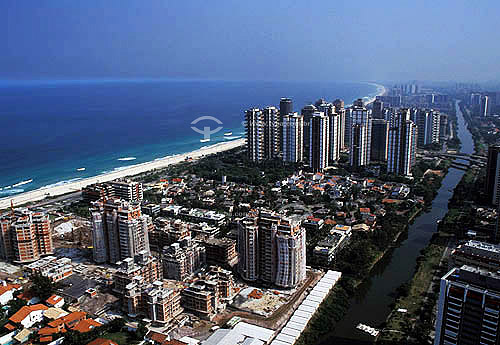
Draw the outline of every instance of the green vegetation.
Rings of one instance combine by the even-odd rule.
[[[37,296],[43,301],[49,298],[53,293],[56,289],[56,284],[53,283],[51,279],[40,274],[35,274],[30,277],[32,284],[30,288],[34,296]]]
[[[431,240],[430,244],[421,251],[421,255],[417,259],[416,272],[410,281],[401,285],[396,291],[397,297],[392,311],[384,325],[384,329],[376,342],[380,344],[409,343],[422,344],[427,342],[429,334],[432,329],[432,310],[435,304],[439,289],[439,285],[435,283],[429,291],[429,286],[434,276],[442,276],[446,271],[447,266],[446,262],[440,265],[440,261],[447,244],[449,237],[444,235],[435,234]],[[398,312],[397,309],[406,309],[407,313]]]
[[[73,202],[71,205],[63,207],[62,211],[66,213],[71,213],[77,216],[84,218],[90,218],[90,214],[89,205],[88,203],[82,200],[76,202]]]

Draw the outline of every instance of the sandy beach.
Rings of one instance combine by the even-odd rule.
[[[166,168],[164,167],[184,161],[189,157],[196,159],[208,155],[232,149],[244,145],[245,139],[240,139],[219,143],[201,148],[191,152],[161,158],[148,162],[135,165],[116,171],[80,180],[62,185],[49,187],[43,187],[39,189],[0,199],[0,209],[10,208],[11,200],[15,206],[21,205],[30,202],[42,200],[48,196],[57,196],[73,192],[79,191],[86,186],[99,182],[105,182],[124,177],[131,176],[157,169]]]

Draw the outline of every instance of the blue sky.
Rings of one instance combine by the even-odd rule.
[[[236,79],[309,80],[456,80],[473,81],[498,80],[500,49],[497,26],[500,15],[500,1],[425,0],[413,1],[400,0],[382,1],[262,1],[136,0],[58,0],[1,0],[0,5],[0,79],[77,78],[121,78],[152,77]]]

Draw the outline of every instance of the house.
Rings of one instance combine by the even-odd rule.
[[[17,312],[9,318],[9,323],[18,327],[22,326],[25,328],[29,328],[38,322],[42,322],[43,318],[44,311],[48,309],[48,307],[44,305],[40,304],[36,304],[29,306],[24,306]]]
[[[8,285],[4,283],[5,285],[0,286],[0,303],[1,305],[5,305],[11,300],[14,298],[14,292],[20,289],[20,285],[14,284],[8,284]]]
[[[73,330],[77,331],[80,333],[84,333],[88,332],[97,327],[103,326],[102,325],[102,324],[92,319],[85,319],[76,324],[72,329]]]
[[[165,334],[151,330],[146,334],[147,335],[143,338],[147,341],[148,341],[154,345],[163,345],[168,339],[169,341],[169,336],[166,334]]]
[[[112,341],[108,339],[100,338],[98,338],[88,343],[87,345],[119,345],[113,341]]]
[[[46,304],[50,307],[61,308],[64,306],[65,302],[63,297],[56,295],[52,295],[46,300]]]
[[[17,333],[13,338],[15,340],[20,343],[24,343],[28,341],[29,337],[30,336],[32,332],[29,330],[25,328],[24,329]]]
[[[55,328],[63,327],[70,328],[74,327],[75,325],[81,321],[86,319],[86,313],[84,312],[73,312],[65,316],[59,318],[53,321],[48,323],[48,326]]]

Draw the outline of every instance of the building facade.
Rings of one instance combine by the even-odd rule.
[[[162,260],[164,276],[167,279],[173,279],[183,281],[191,276],[202,268],[206,266],[206,252],[204,246],[188,237],[181,241],[164,248],[162,255]]]
[[[485,186],[485,191],[487,196],[487,200],[494,205],[498,205],[500,197],[500,145],[490,145],[488,149],[488,155]]]
[[[417,140],[418,147],[423,147],[430,144],[439,143],[440,141],[440,121],[441,117],[439,112],[432,110],[428,110],[422,109],[418,111],[417,116],[418,136]]]
[[[388,154],[387,173],[391,174],[407,176],[411,176],[411,172],[412,168],[415,163],[417,130],[415,125],[412,121],[407,119],[406,112],[401,112],[395,116],[394,120],[390,125],[389,131]]]
[[[349,132],[346,138],[350,144],[350,153],[349,158],[351,167],[358,168],[370,164],[371,154],[372,119],[368,111],[365,107],[362,99],[359,99],[354,102],[353,106],[349,110],[348,123],[347,127]]]
[[[500,274],[465,265],[460,268],[454,268],[441,279],[440,291],[438,303],[438,312],[436,322],[435,345],[458,344],[498,344],[500,340],[499,336],[500,294]]]
[[[376,161],[380,162],[387,161],[388,144],[389,136],[389,125],[387,121],[383,119],[372,119],[372,129],[371,152],[371,161]]]
[[[328,166],[329,146],[329,118],[322,112],[315,112],[310,120],[309,143],[309,165],[313,172],[321,171]]]
[[[238,247],[239,253],[239,271],[243,279],[250,281],[259,281],[266,284],[271,284],[288,288],[297,286],[305,277],[306,270],[305,266],[306,262],[305,230],[298,222],[282,217],[276,213],[266,210],[261,210],[239,221]]]
[[[281,139],[281,133],[280,116],[278,110],[274,107],[268,107],[262,110],[257,108],[247,110],[245,114],[247,147],[248,158],[254,161],[259,161],[278,158],[280,153]]]
[[[304,129],[304,121],[303,116],[296,113],[290,113],[282,116],[282,145],[281,145],[283,152],[283,161],[296,163],[297,162],[301,162],[303,159],[303,151]]]
[[[109,199],[104,201],[94,202],[91,214],[92,231],[94,245],[93,252],[94,261],[101,263],[106,262],[115,263],[126,258],[133,257],[138,253],[144,251],[150,252],[149,241],[149,232],[154,228],[150,216],[142,215],[141,208],[139,203],[132,203],[119,199]]]
[[[39,260],[42,256],[54,254],[54,249],[52,237],[51,223],[48,215],[43,213],[24,210],[16,214],[13,213],[0,218],[1,239],[0,252],[2,259],[13,261],[19,263],[27,263]]]

